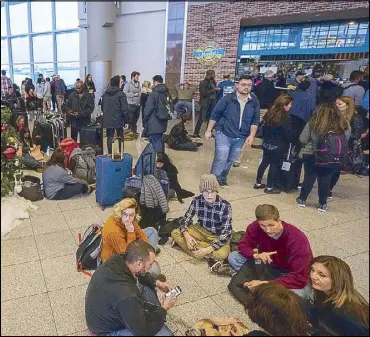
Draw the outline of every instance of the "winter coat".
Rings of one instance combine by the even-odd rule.
[[[127,100],[126,96],[122,90],[116,86],[110,86],[105,92],[102,97],[102,105],[101,105],[103,113],[103,128],[122,128],[124,125],[129,123],[129,114]]]
[[[158,108],[158,104],[160,100],[163,105],[167,101],[167,97],[169,93],[168,89],[165,84],[160,84],[154,87],[152,92],[149,96],[146,103],[144,111],[144,120],[143,122],[146,133],[148,137],[152,135],[161,134],[165,133],[167,129],[168,120],[160,120],[157,116]]]
[[[263,143],[279,147],[277,148],[284,149],[287,144],[295,142],[297,137],[292,127],[291,117],[287,115],[278,125],[268,126],[270,125],[263,125]]]
[[[183,122],[181,122],[177,124],[171,129],[168,139],[168,144],[171,149],[175,146],[186,143],[191,142],[191,140],[188,136],[188,133]]]
[[[66,92],[66,87],[65,83],[63,79],[59,79],[55,81],[55,95],[64,96]]]
[[[310,92],[305,90],[300,90],[298,89],[294,91],[292,90],[288,90],[288,94],[293,98],[291,111],[290,109],[289,114],[298,117],[306,122],[310,121],[312,114],[316,107],[314,98]]]
[[[205,107],[209,105],[211,102],[216,100],[216,96],[217,92],[216,91],[217,85],[215,80],[210,80],[206,78],[202,81],[201,80],[199,87],[200,99],[199,103],[201,107]]]
[[[344,87],[343,96],[348,96],[353,98],[355,102],[355,105],[358,106],[360,105],[363,98],[365,94],[365,90],[361,85],[349,82],[342,85],[343,89]]]
[[[37,83],[35,89],[35,93],[38,99],[42,99],[44,95],[44,84],[42,83]]]
[[[95,85],[93,81],[88,81],[84,83],[85,88],[88,93],[94,96],[94,94],[96,91]]]
[[[354,114],[350,122],[351,129],[351,133],[350,140],[360,140],[361,136],[361,135],[365,130],[365,126],[363,120],[359,114]]]
[[[91,95],[86,92],[84,92],[82,97],[80,98],[78,93],[75,91],[70,94],[66,103],[66,108],[67,114],[74,112],[78,112],[78,116],[71,116],[72,122],[72,126],[80,126],[80,127],[89,125],[91,121],[91,115],[95,107],[93,99]]]
[[[140,105],[141,95],[141,86],[140,82],[135,83],[131,80],[130,82],[126,83],[123,89],[123,91],[126,95],[128,104],[133,105],[139,106]]]
[[[266,79],[265,79],[255,88],[255,93],[258,98],[260,104],[260,108],[263,109],[268,109],[274,102],[276,98],[277,94],[277,90],[275,89],[274,82]]]

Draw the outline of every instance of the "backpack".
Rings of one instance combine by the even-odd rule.
[[[159,120],[163,120],[165,121],[170,120],[172,119],[173,111],[172,112],[170,97],[169,99],[168,95],[163,95],[162,94],[163,98],[159,97],[161,96],[161,94],[158,98],[156,113],[156,115]]]
[[[239,250],[238,249],[238,244],[241,240],[245,234],[245,231],[236,231],[238,232],[232,231],[232,234],[230,242],[230,250],[231,252]]]
[[[83,149],[79,148],[75,148],[72,152],[70,158],[70,169],[75,177],[80,178],[78,179],[84,180],[88,183],[94,183],[96,179],[96,158],[95,151],[90,147]]]
[[[319,139],[316,150],[316,166],[321,167],[333,168],[344,167],[348,166],[349,162],[350,149],[345,134],[337,134],[333,132],[329,132],[329,133]]]
[[[158,229],[158,235],[161,237],[170,237],[173,230],[179,228],[183,219],[183,217],[178,217],[180,218],[166,220],[164,224],[159,226]]]
[[[43,192],[42,183],[40,179],[40,178],[33,176],[27,175],[23,177],[22,178],[22,191],[18,193],[18,195],[32,202],[43,200]]]
[[[102,247],[102,226],[94,224],[87,228],[84,234],[81,239],[81,233],[79,233],[79,246],[76,253],[76,262],[77,270],[91,276],[91,273],[83,272],[86,270],[96,270],[101,263],[100,256],[101,251]]]

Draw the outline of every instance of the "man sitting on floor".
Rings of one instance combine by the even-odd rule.
[[[162,292],[167,292],[172,289],[168,284],[154,279],[148,273],[155,259],[154,247],[143,241],[137,240],[129,244],[125,254],[121,253],[114,255],[98,268],[93,275],[88,287],[85,300],[85,313],[88,328],[92,334],[107,336],[173,336],[172,332],[164,325],[166,318],[167,312],[176,302],[176,296],[165,296],[161,304],[155,292],[155,286]]]
[[[190,255],[198,259],[205,258],[210,267],[218,261],[226,259],[230,251],[230,243],[232,228],[232,220],[231,207],[230,203],[223,199],[218,195],[219,185],[215,176],[211,174],[206,174],[201,177],[200,182],[200,189],[201,195],[194,198],[185,216],[179,229],[175,229],[171,235],[175,242],[186,252]],[[196,214],[199,224],[193,225],[192,220]]]
[[[238,244],[238,250],[231,253],[228,258],[231,268],[227,265],[215,265],[212,271],[218,274],[229,274],[233,275],[243,267],[245,277],[253,279],[238,280],[243,283],[245,288],[253,291],[258,285],[273,280],[292,290],[299,295],[302,295],[307,284],[308,276],[309,263],[313,256],[309,242],[304,233],[296,227],[281,220],[278,209],[272,205],[264,204],[257,207],[255,213],[257,220],[248,226],[247,230],[244,236]],[[262,266],[263,273],[258,272]],[[266,279],[261,280],[260,276]]]

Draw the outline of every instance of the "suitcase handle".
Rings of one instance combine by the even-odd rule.
[[[114,159],[114,151],[115,153],[114,149],[116,142],[116,140],[121,140],[121,150],[120,152],[121,156],[120,160],[123,160],[124,158],[124,141],[123,137],[114,137],[112,141],[112,161],[116,161]]]

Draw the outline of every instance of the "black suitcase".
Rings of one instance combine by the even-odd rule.
[[[279,173],[277,181],[275,185],[280,189],[286,193],[293,192],[297,190],[299,185],[302,168],[302,159],[297,156],[291,156],[291,150],[292,146],[290,146],[288,154],[286,160],[283,161],[281,169]]]
[[[47,152],[47,148],[48,146],[52,148],[54,147],[54,137],[53,133],[52,126],[51,124],[47,122],[35,121],[35,122],[32,134],[32,139],[34,144],[37,145],[41,145],[41,151],[43,152]]]
[[[80,146],[89,145],[96,145],[103,149],[103,138],[102,127],[99,123],[94,125],[90,125],[82,128],[80,132]]]

